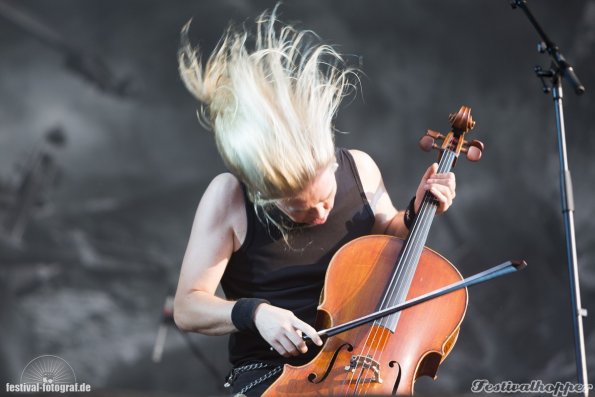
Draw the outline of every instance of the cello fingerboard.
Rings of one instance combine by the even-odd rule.
[[[397,259],[395,266],[395,270],[389,282],[384,296],[378,308],[380,310],[405,302],[421,255],[424,247],[438,206],[438,202],[430,192],[426,192],[416,219]],[[452,169],[457,156],[451,149],[445,149],[440,159],[437,173],[444,173],[448,172]],[[394,333],[401,313],[399,312],[375,321],[374,324],[388,329]]]

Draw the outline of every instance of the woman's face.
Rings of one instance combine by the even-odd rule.
[[[312,225],[319,225],[325,223],[331,210],[333,208],[337,186],[335,172],[337,165],[334,164],[320,171],[315,178],[305,189],[295,196],[291,198],[279,200],[276,204],[278,208],[282,211],[294,222]]]

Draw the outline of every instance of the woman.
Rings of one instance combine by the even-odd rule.
[[[302,340],[302,333],[308,335],[319,347],[322,343],[315,330],[316,311],[326,269],[333,254],[348,241],[364,235],[381,233],[405,237],[426,191],[430,191],[439,201],[439,213],[448,209],[455,195],[454,174],[436,174],[437,163],[425,172],[407,211],[396,211],[385,188],[380,171],[370,156],[360,151],[335,148],[332,121],[341,100],[352,86],[349,79],[356,76],[353,70],[343,67],[341,57],[330,46],[318,44],[311,32],[299,31],[290,26],[278,26],[274,10],[271,15],[263,14],[257,19],[255,35],[229,28],[204,66],[187,39],[188,24],[183,30],[179,61],[181,75],[188,89],[202,104],[202,120],[213,130],[218,150],[230,172],[215,176],[199,203],[182,266],[174,307],[176,325],[184,330],[211,335],[230,334],[230,360],[233,366],[229,381],[237,394],[260,395],[273,381],[282,363],[303,364],[314,356],[318,349],[309,349]],[[216,297],[215,292],[220,282],[227,298]]]

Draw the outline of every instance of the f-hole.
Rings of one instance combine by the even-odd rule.
[[[395,395],[396,395],[397,390],[400,383],[401,375],[401,371],[400,366],[397,361],[393,361],[395,360],[389,362],[389,367],[392,368],[396,367],[398,371],[398,375],[393,388],[392,394]]]
[[[344,343],[336,349],[327,367],[325,372],[321,378],[317,381],[318,375],[314,373],[310,373],[308,376],[308,381],[315,384],[318,384],[322,382],[327,378],[331,371],[339,353],[341,349],[347,346],[347,351],[349,352],[353,351],[353,346],[348,343]]]

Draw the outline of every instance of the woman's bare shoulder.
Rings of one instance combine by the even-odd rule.
[[[243,190],[240,182],[237,177],[230,173],[222,173],[213,178],[206,190],[201,200],[199,208],[205,204],[207,211],[213,211],[215,217],[219,223],[232,229],[234,234],[234,248],[237,249],[242,243],[245,237],[247,227],[245,201]]]

